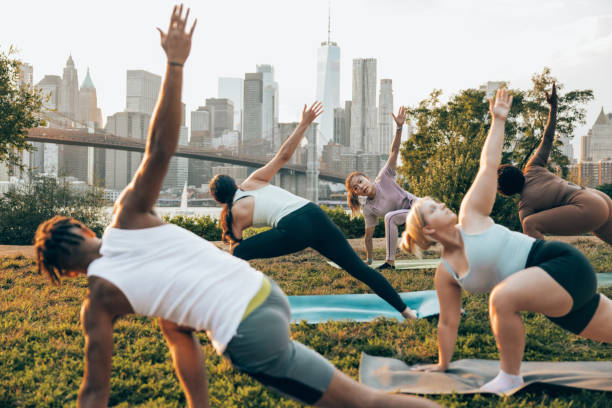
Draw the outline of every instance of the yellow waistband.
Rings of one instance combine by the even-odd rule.
[[[264,277],[260,288],[256,294],[253,297],[249,303],[241,319],[241,321],[245,319],[248,315],[264,302],[270,293],[271,291],[271,285],[269,279],[266,277]]]

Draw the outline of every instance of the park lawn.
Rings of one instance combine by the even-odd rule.
[[[86,278],[64,280],[61,286],[51,286],[45,277],[37,275],[33,259],[19,256],[0,258],[0,346],[0,407],[74,407],[83,371],[83,341],[79,319],[80,304],[86,293]],[[360,352],[402,359],[408,363],[435,362],[437,358],[437,317],[406,323],[382,319],[369,323],[340,322],[314,325],[301,323],[292,326],[293,337],[315,349],[352,377],[357,379]],[[112,370],[110,406],[180,407],[185,405],[185,399],[173,371],[168,352],[157,323],[148,318],[133,316],[119,320],[115,327],[115,345]],[[369,289],[343,271],[332,268],[315,251],[307,250],[294,255],[270,260],[253,261],[253,266],[275,279],[287,295],[355,293],[366,293]],[[216,355],[205,335],[199,335],[206,357],[211,405],[215,407],[297,407],[301,405],[275,394],[248,377],[233,370],[228,362]],[[533,386],[510,397],[499,397],[488,395],[450,395],[434,398],[446,406],[458,407],[612,407],[612,394],[555,387]],[[555,326],[542,316],[526,312],[527,345],[524,359],[530,361],[559,360],[612,360],[612,346],[581,339]],[[488,320],[487,296],[467,296],[463,293],[466,316],[462,319],[454,359],[471,358],[498,359],[498,354]],[[385,271],[386,276],[395,287],[403,291],[433,289],[433,270]],[[612,271],[612,251],[606,244],[578,238],[575,243],[593,262],[597,271]],[[384,258],[384,251],[376,250],[376,258]],[[612,287],[602,293],[612,298]],[[428,252],[426,257],[437,257],[438,253]]]

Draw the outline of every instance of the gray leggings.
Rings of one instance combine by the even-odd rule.
[[[397,248],[398,232],[398,226],[405,224],[407,213],[411,210],[407,209],[401,209],[386,213],[384,218],[386,251],[386,260],[395,260]]]
[[[271,291],[266,300],[246,317],[240,324],[236,334],[227,346],[225,353],[234,367],[248,374],[263,384],[272,388],[283,394],[306,404],[313,405],[320,399],[329,386],[335,370],[334,366],[318,353],[300,343],[290,339],[289,327],[290,321],[290,308],[287,298],[275,282],[271,280]]]

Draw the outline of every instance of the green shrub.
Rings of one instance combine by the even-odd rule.
[[[104,209],[106,205],[101,188],[90,187],[84,192],[74,190],[66,180],[47,176],[35,175],[30,175],[29,183],[10,190],[0,198],[0,244],[19,245],[27,245],[32,244],[35,231],[40,223],[56,215],[61,215],[73,217],[84,223],[100,237],[108,221]]]
[[[208,215],[204,216],[186,216],[182,215],[170,216],[167,215],[162,217],[165,222],[174,224],[186,229],[203,238],[210,241],[221,241],[222,231],[217,220]]]

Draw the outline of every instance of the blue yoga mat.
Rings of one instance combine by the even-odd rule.
[[[596,274],[598,285],[598,287],[603,287],[612,286],[612,273],[598,273]]]
[[[297,322],[305,320],[309,323],[313,323],[348,320],[360,322],[370,321],[378,317],[393,318],[403,321],[402,315],[376,294],[342,294],[340,295],[323,295],[289,296],[292,318],[292,322]],[[418,319],[439,314],[439,304],[435,290],[400,293],[401,297],[409,308],[417,311]]]

